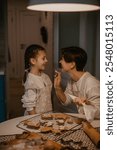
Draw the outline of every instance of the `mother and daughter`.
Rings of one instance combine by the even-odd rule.
[[[80,114],[84,114],[86,117],[86,119],[92,119],[92,120],[96,118],[99,119],[100,117],[100,84],[98,80],[88,72],[83,70],[87,62],[87,54],[82,48],[78,47],[67,47],[62,49],[62,52],[61,59],[59,62],[61,65],[62,71],[66,72],[70,77],[70,79],[67,84],[66,88],[64,91],[61,85],[62,78],[61,76],[61,72],[55,71],[54,84],[55,91],[59,101],[64,105],[67,105],[71,103],[75,103],[77,107],[79,115]],[[33,44],[26,48],[25,55],[24,54],[25,60],[25,65],[24,84],[25,92],[21,100],[25,109],[25,114],[29,114],[29,115],[51,111],[52,111],[52,104],[51,97],[52,83],[48,75],[44,73],[44,71],[48,61],[47,60],[46,51],[43,47],[39,45]]]

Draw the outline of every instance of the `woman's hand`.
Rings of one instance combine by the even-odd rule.
[[[54,82],[54,88],[56,89],[59,88],[57,89],[61,88],[61,73],[57,71],[55,71]]]
[[[54,81],[54,86],[56,94],[60,102],[65,103],[66,99],[66,97],[63,90],[61,86],[61,72],[55,71],[55,75],[54,78],[55,76]]]
[[[84,97],[80,98],[78,97],[73,100],[73,101],[76,105],[80,105],[87,104],[86,98],[82,98]]]

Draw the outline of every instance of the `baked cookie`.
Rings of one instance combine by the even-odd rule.
[[[24,124],[25,126],[26,124],[27,128],[34,129],[39,129],[40,127],[40,122],[36,122],[29,120],[25,121]]]
[[[53,118],[52,114],[42,114],[41,117],[42,120],[52,120]]]

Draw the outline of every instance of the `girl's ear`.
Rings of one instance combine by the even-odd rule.
[[[30,62],[33,66],[34,65],[36,61],[33,57],[32,59],[31,57]]]

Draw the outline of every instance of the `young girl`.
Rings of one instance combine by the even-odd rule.
[[[25,67],[24,82],[25,92],[21,100],[23,103],[23,107],[26,108],[25,114],[29,114],[29,115],[46,112],[48,111],[52,111],[51,95],[52,83],[48,75],[43,72],[47,63],[46,52],[44,48],[39,45],[34,44],[36,45],[31,45],[28,47],[27,48],[25,52]]]
[[[98,80],[88,72],[85,72],[84,69],[85,66],[87,61],[87,54],[82,48],[78,47],[67,47],[62,49],[62,57],[60,61],[61,66],[63,71],[67,72],[71,78],[68,82],[68,83],[66,88],[64,92],[61,86],[61,74],[60,72],[56,72],[55,80],[54,81],[54,85],[57,96],[62,103],[62,104],[66,105],[71,103],[75,103],[78,109],[79,114],[83,114],[85,115],[87,120],[92,120],[95,118],[100,118],[100,84]]]

